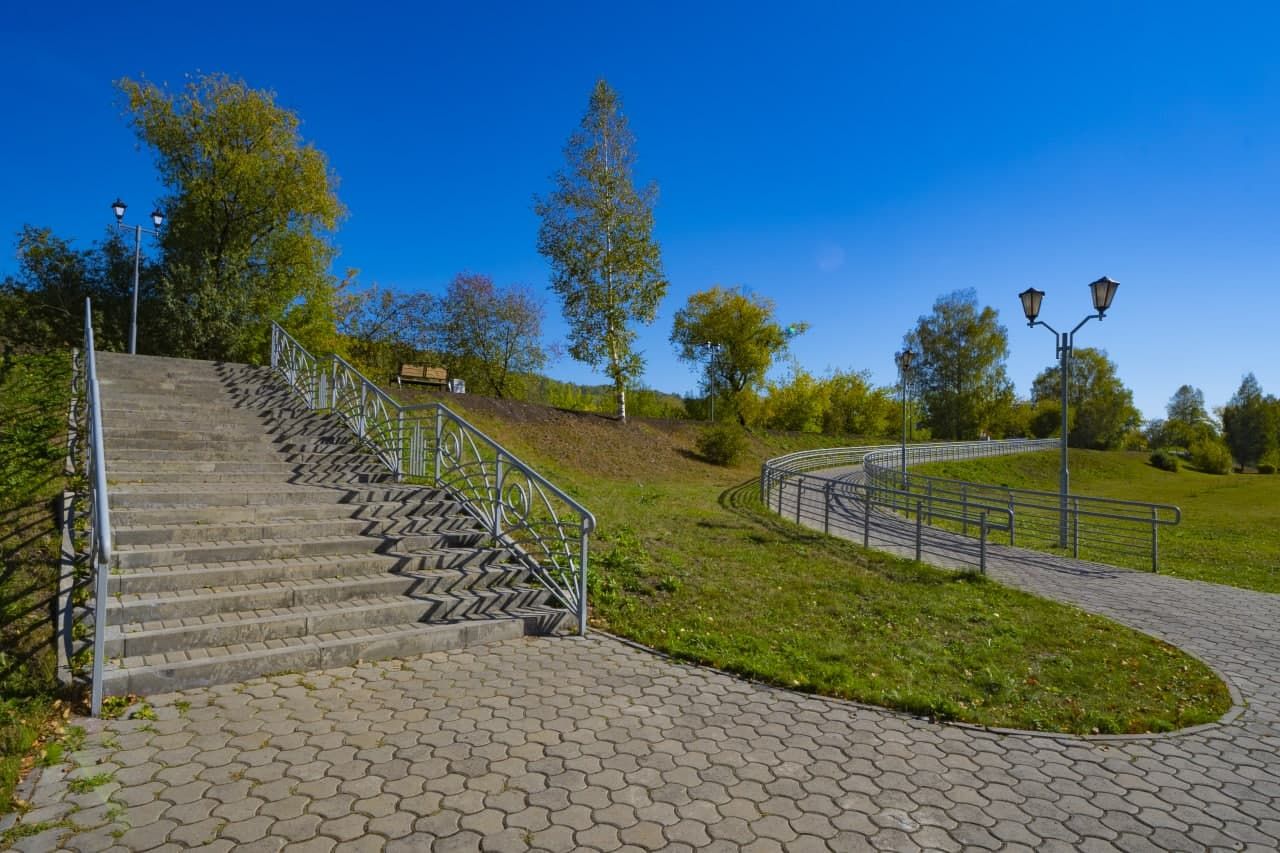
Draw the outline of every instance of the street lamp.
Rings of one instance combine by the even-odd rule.
[[[1087,316],[1069,332],[1060,333],[1047,323],[1037,320],[1045,293],[1034,288],[1028,288],[1019,295],[1029,327],[1042,326],[1054,334],[1057,343],[1056,354],[1060,361],[1061,383],[1061,439],[1059,547],[1067,548],[1068,534],[1068,505],[1069,483],[1068,454],[1068,402],[1069,374],[1075,333],[1091,319],[1103,320],[1110,307],[1119,283],[1104,276],[1089,285],[1096,313]]]
[[[129,339],[129,354],[136,354],[137,311],[138,303],[140,265],[140,248],[141,234],[145,232],[157,237],[164,220],[164,214],[157,209],[150,214],[155,230],[145,228],[140,225],[128,226],[123,223],[123,218],[128,206],[118,198],[110,205],[116,218],[116,224],[118,229],[126,230],[132,227],[135,237],[135,258],[132,297],[132,306]]]
[[[901,469],[901,475],[903,488],[905,491],[907,481],[906,466],[907,456],[906,452],[907,436],[907,392],[908,374],[914,355],[913,351],[908,348],[895,354],[895,362],[899,369],[901,376],[902,422]]]
[[[707,341],[704,345],[707,351],[708,359],[709,398],[710,406],[710,421],[714,422],[715,406],[715,378],[714,359],[719,352],[721,347],[717,344]]]

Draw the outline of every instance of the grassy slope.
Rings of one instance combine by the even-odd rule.
[[[1280,592],[1280,529],[1275,522],[1280,513],[1280,475],[1209,475],[1184,467],[1178,472],[1160,471],[1149,464],[1144,453],[1071,450],[1070,461],[1073,493],[1178,505],[1182,511],[1181,525],[1160,532],[1162,573],[1270,592]],[[912,469],[927,474],[1025,488],[1056,490],[1058,471],[1057,451],[952,463],[934,463]]]
[[[1172,648],[1104,619],[970,576],[944,572],[878,554],[799,528],[760,510],[753,481],[760,458],[799,448],[830,445],[831,439],[799,435],[755,437],[750,460],[735,469],[715,468],[698,460],[693,451],[698,424],[634,421],[626,427],[611,420],[471,397],[448,400],[476,424],[584,501],[599,517],[592,581],[593,623],[678,656],[783,685],[951,719],[1031,729],[1081,732],[1162,730],[1214,719],[1228,707],[1226,689],[1206,667]]]
[[[64,486],[65,430],[70,378],[68,356],[62,354],[53,356],[16,356],[0,368],[0,554],[4,558],[0,579],[0,813],[11,809],[13,787],[32,748],[57,720],[56,689],[56,654],[53,613],[56,594],[59,541],[53,502]]]

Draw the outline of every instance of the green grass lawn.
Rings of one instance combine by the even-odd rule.
[[[13,808],[13,788],[24,766],[37,759],[32,754],[49,735],[59,730],[67,708],[57,700],[54,617],[60,537],[53,503],[65,486],[63,472],[71,364],[67,353],[51,356],[13,356],[0,365],[0,555],[4,559],[0,579],[0,814]]]
[[[755,436],[753,459],[734,469],[716,468],[698,460],[691,450],[698,425],[634,422],[625,426],[600,417],[531,412],[513,404],[454,399],[467,417],[579,498],[599,519],[591,581],[592,623],[676,656],[775,684],[953,720],[1037,730],[1085,733],[1169,730],[1215,719],[1230,705],[1224,685],[1205,665],[1165,644],[1108,620],[971,575],[943,571],[872,552],[789,523],[761,509],[754,477],[761,457],[830,441],[802,436]]]
[[[1280,475],[1237,474],[1211,475],[1185,467],[1177,472],[1162,471],[1149,464],[1145,453],[1071,450],[1070,461],[1072,493],[1177,505],[1183,513],[1180,525],[1160,531],[1160,569],[1162,573],[1270,592],[1280,591]],[[1056,490],[1059,459],[1056,451],[956,462],[932,463],[911,468],[922,474],[1024,488]]]

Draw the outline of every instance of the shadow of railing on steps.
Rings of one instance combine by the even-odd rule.
[[[312,411],[334,413],[398,480],[446,489],[473,515],[496,545],[506,548],[531,570],[563,606],[576,615],[580,635],[587,631],[587,595],[588,539],[596,524],[594,516],[574,499],[442,403],[403,406],[338,355],[316,358],[276,323],[272,323],[271,366]]]

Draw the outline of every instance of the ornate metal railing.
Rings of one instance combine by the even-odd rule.
[[[1017,545],[1045,551],[1060,551],[1059,535],[1062,517],[1061,495],[1057,492],[1022,489],[924,475],[909,471],[903,478],[901,448],[880,449],[864,454],[863,469],[868,485],[890,486],[907,492],[924,503],[925,511],[939,501],[1007,506],[1017,517]],[[1068,549],[1073,557],[1159,570],[1159,528],[1179,524],[1181,510],[1173,505],[1069,494],[1067,502]],[[948,461],[1057,449],[1060,445],[1056,439],[949,443],[907,446],[906,466],[938,461]]]
[[[113,535],[111,527],[103,435],[101,395],[97,374],[95,349],[90,299],[85,300],[83,359],[84,399],[86,403],[86,459],[89,507],[89,562],[94,592],[94,632],[91,695],[91,714],[96,717],[100,715],[103,697],[103,673],[105,661],[105,634],[107,618],[108,583],[113,547]]]
[[[595,526],[594,516],[583,506],[456,413],[439,403],[402,406],[337,354],[318,360],[278,325],[272,323],[271,364],[312,409],[333,412],[399,479],[422,482],[449,490],[480,521],[494,542],[512,551],[577,619],[580,634],[587,632],[588,539]]]

